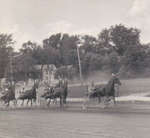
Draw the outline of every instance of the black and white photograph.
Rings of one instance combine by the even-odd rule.
[[[0,138],[150,138],[150,14],[150,0],[0,0]]]

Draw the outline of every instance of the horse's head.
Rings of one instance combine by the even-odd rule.
[[[121,84],[120,79],[116,76],[114,76],[113,79],[114,84],[122,85]]]
[[[2,95],[0,98],[0,100],[4,101],[6,99],[6,95]]]

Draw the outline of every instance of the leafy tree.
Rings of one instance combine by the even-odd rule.
[[[43,40],[43,47],[46,48],[52,47],[56,49],[58,49],[60,47],[61,33],[59,33],[57,34],[51,35],[50,37]]]
[[[63,76],[68,77],[74,75],[68,75],[68,71],[68,65],[72,65],[73,69],[79,72],[78,60],[77,51],[77,46],[80,44],[79,52],[81,61],[82,71],[85,76],[94,71],[101,70],[106,70],[112,72],[118,72],[123,70],[125,74],[129,70],[135,73],[142,71],[146,68],[150,67],[149,65],[150,57],[150,51],[148,45],[141,45],[139,38],[140,36],[140,32],[137,28],[127,27],[121,24],[113,26],[103,29],[98,35],[98,37],[87,35],[76,35],[62,34],[60,33],[54,34],[47,38],[43,40],[42,47],[36,43],[29,41],[23,44],[22,48],[20,51],[25,58],[20,62],[18,62],[18,69],[20,68],[28,74],[28,72],[32,72],[32,67],[36,64],[53,64],[59,69],[56,74],[56,76],[60,75],[62,71]],[[69,71],[70,73],[75,71]]]
[[[15,42],[15,40],[14,42],[11,34],[0,34],[0,78],[3,78],[5,73],[5,71],[8,65],[10,56],[11,55],[13,54],[13,49],[12,47]]]
[[[20,54],[21,53],[23,54],[17,58],[16,58],[15,62],[16,72],[18,72],[18,76],[16,76],[17,78],[24,79],[26,81],[29,79],[27,78],[32,78],[34,79],[38,77],[38,73],[40,73],[35,69],[35,65],[39,63],[43,63],[44,59],[43,51],[41,47],[36,43],[30,42],[32,41],[28,41],[24,43],[23,44],[20,50]]]
[[[91,52],[90,52],[86,53],[86,54],[82,60],[81,64],[82,66],[82,71],[84,76],[88,75],[89,73],[93,71],[100,70],[102,69],[102,59],[103,57],[98,54],[95,54]]]
[[[118,53],[118,54],[122,56],[126,51],[129,48],[133,46],[138,46],[140,45],[139,34],[140,36],[140,31],[138,29],[134,28],[128,28],[123,25],[119,24],[121,25],[112,26],[110,29],[110,34],[112,43],[114,47]]]
[[[13,69],[15,73],[18,73],[14,76],[16,77],[16,81],[21,80],[27,81],[29,78],[35,78],[35,73],[36,75],[37,71],[35,68],[36,62],[32,57],[30,54],[24,54],[26,55],[22,55],[15,59],[15,63],[14,63],[15,65],[14,66],[15,68]]]
[[[78,41],[78,37],[76,36],[70,36],[67,34],[62,34],[58,33],[58,34],[50,36],[50,37],[44,40],[43,41],[43,47],[45,52],[46,50],[47,56],[48,54],[47,60],[52,60],[51,63],[55,64],[58,68],[60,66],[73,64],[75,63],[74,59],[77,57],[75,57],[76,47],[76,42]],[[49,56],[49,59],[48,58]]]
[[[81,43],[83,48],[85,52],[85,53],[90,52],[94,52],[95,51],[95,47],[97,42],[97,39],[93,36],[87,35],[85,35],[81,37],[82,41],[81,39],[82,42]]]
[[[125,66],[129,68],[131,70],[136,71],[134,72],[139,72],[145,68],[144,61],[146,57],[146,56],[145,52],[142,47],[133,46],[129,48],[128,49],[125,54],[123,58],[123,66]]]
[[[114,51],[110,53],[109,56],[110,63],[109,64],[110,71],[114,73],[118,73],[121,65],[120,58],[118,55],[118,53],[117,53]]]

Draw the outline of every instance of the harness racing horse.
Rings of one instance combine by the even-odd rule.
[[[32,99],[35,103],[36,101],[36,97],[37,91],[36,90],[38,87],[38,85],[34,84],[32,88],[33,89],[27,90],[16,99],[18,100],[22,100],[22,105],[21,103],[22,107],[24,104],[24,100],[27,100],[27,106],[30,100],[31,102],[31,107],[32,105]]]
[[[57,98],[58,97],[54,96],[54,87],[49,87],[51,88],[45,90],[47,91],[42,95],[40,96],[43,98],[45,98],[45,100],[49,99],[48,104],[47,102],[47,106],[49,106],[52,98],[54,101],[52,102],[56,103],[57,101],[56,97]]]
[[[55,98],[59,98],[60,100],[60,107],[61,107],[65,104],[66,104],[67,95],[68,91],[65,85],[63,85],[63,86],[59,88],[55,88],[54,90],[54,94],[52,96]]]
[[[101,102],[101,98],[104,97],[108,98],[107,99],[107,101],[109,101],[109,97],[113,97],[114,104],[116,104],[115,95],[115,84],[121,85],[121,83],[118,77],[117,76],[113,76],[108,82],[108,83],[104,85],[105,84],[97,86],[93,91],[93,92],[88,95],[90,99],[91,98],[96,98],[97,96],[99,103]]]
[[[16,107],[17,102],[15,96],[15,89],[13,87],[9,87],[7,92],[6,92],[0,97],[0,101],[1,99],[4,103],[5,104],[7,105],[5,106],[9,106],[10,105],[10,101],[14,101],[13,102]]]
[[[44,93],[41,97],[44,97],[46,99],[50,99],[48,103],[47,102],[48,107],[51,101],[51,99],[55,99],[54,100],[58,98],[60,99],[60,105],[62,108],[63,104],[66,104],[66,100],[68,93],[68,83],[67,82],[62,85],[62,86],[51,89],[53,88],[51,88],[50,92],[48,92]]]

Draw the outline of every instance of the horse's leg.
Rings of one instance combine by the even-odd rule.
[[[32,106],[32,98],[31,100],[31,108]]]
[[[60,107],[62,103],[61,102],[61,96],[60,99]]]
[[[57,103],[57,98],[54,98],[54,101],[56,105]]]
[[[23,98],[22,106],[24,106],[24,100]]]
[[[16,102],[16,106],[17,104],[17,99],[15,100]]]
[[[55,104],[55,99],[53,97],[53,104]]]
[[[27,106],[31,106],[29,104],[30,100],[29,98],[27,101]]]
[[[53,104],[55,104],[55,98],[53,98]]]
[[[7,106],[8,108],[10,104],[10,101],[8,101]]]
[[[68,103],[67,102],[66,99],[67,99],[66,95],[64,98],[64,104]]]
[[[28,98],[27,102],[27,106],[28,106],[29,100]]]
[[[39,100],[39,106],[41,106],[41,97]]]
[[[57,98],[53,98],[53,104],[57,104]]]
[[[57,100],[57,98],[55,98],[56,100],[56,105],[58,103]]]
[[[25,105],[24,104],[24,100],[23,98],[21,106]]]
[[[98,97],[98,103],[102,102],[101,101],[101,97],[99,95]]]
[[[105,96],[104,96],[104,103],[105,105],[107,101],[107,97]]]
[[[51,99],[50,98],[47,104],[48,108],[50,105]]]
[[[64,99],[64,94],[62,97],[62,105],[63,107],[65,103],[63,102],[65,102]]]
[[[66,104],[66,95],[63,95],[63,104]]]
[[[106,96],[104,98],[104,103],[105,107],[103,108],[106,108],[108,106],[109,102],[108,98],[110,97]]]
[[[116,101],[115,96],[113,96],[113,100],[115,105],[116,105]]]
[[[37,104],[36,101],[37,103],[36,99],[33,100],[36,107]]]
[[[13,103],[16,108],[16,99],[14,99]]]
[[[66,95],[63,95],[62,99],[63,97],[63,104],[66,104]]]
[[[88,106],[90,101],[90,96],[88,95],[87,94],[84,98],[82,106],[83,111],[84,110],[88,110]]]
[[[63,100],[61,96],[60,97],[60,107],[64,106],[63,105],[63,101],[61,100]]]
[[[65,99],[63,95],[62,100],[63,104],[65,104]]]

